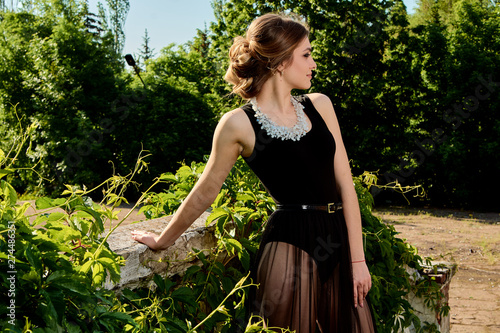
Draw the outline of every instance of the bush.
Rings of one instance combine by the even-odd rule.
[[[110,232],[105,233],[105,223],[115,218],[111,209],[95,203],[87,196],[88,192],[69,186],[63,194],[66,198],[51,199],[44,197],[36,199],[36,208],[39,212],[33,216],[26,215],[30,202],[19,203],[15,189],[6,180],[0,179],[0,278],[2,299],[7,300],[0,305],[0,326],[3,331],[20,332],[24,331],[43,332],[94,332],[98,331],[121,332],[123,325],[128,324],[137,326],[130,316],[125,313],[114,311],[119,305],[113,292],[102,288],[106,278],[116,281],[120,279],[120,268],[124,260],[109,249],[106,240]],[[13,152],[13,157],[0,150],[0,178],[14,171],[14,163],[30,134],[23,134]],[[129,179],[112,177],[109,181],[109,189],[106,194],[107,204],[113,204],[119,197],[120,187],[112,184],[128,185]]]

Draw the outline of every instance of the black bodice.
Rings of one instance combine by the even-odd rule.
[[[256,138],[254,149],[252,155],[244,159],[259,178],[275,201],[284,204],[321,204],[339,201],[334,174],[334,157],[336,146],[334,139],[326,124],[310,100],[305,94],[295,98],[304,106],[304,111],[312,125],[310,131],[298,141],[286,140],[270,137],[257,121],[251,104],[247,104],[242,107],[252,123]]]

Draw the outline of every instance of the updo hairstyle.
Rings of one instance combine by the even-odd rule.
[[[235,38],[229,52],[230,64],[225,76],[225,80],[233,85],[233,93],[240,95],[243,99],[249,99],[257,95],[260,91],[263,85],[271,76],[275,74],[279,66],[292,59],[294,49],[309,35],[308,27],[302,22],[289,16],[285,16],[276,14],[266,14],[252,21],[247,31],[245,38],[240,36]]]

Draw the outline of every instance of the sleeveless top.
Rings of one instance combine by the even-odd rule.
[[[270,137],[257,121],[255,114],[250,103],[246,104],[242,108],[250,119],[255,133],[255,144],[252,155],[244,159],[262,182],[277,204],[323,204],[339,201],[334,174],[334,157],[336,146],[334,138],[323,119],[312,103],[308,96],[302,95],[295,97],[304,107],[304,111],[311,123],[311,129],[299,141],[285,140]]]

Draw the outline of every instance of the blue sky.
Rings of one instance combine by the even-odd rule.
[[[215,19],[213,13],[210,0],[130,0],[130,9],[127,18],[125,28],[126,40],[123,54],[129,53],[136,54],[143,43],[143,38],[146,28],[150,39],[150,46],[155,49],[156,55],[164,47],[171,43],[182,44],[193,38],[196,34],[196,29],[202,29]],[[403,0],[411,13],[416,0]],[[89,0],[90,9],[95,11],[98,0]],[[105,0],[99,1],[105,4]]]

